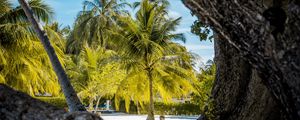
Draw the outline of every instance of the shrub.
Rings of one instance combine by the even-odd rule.
[[[154,103],[155,107],[155,114],[174,115],[199,115],[201,111],[200,110],[200,106],[196,104],[192,103],[171,103],[167,104],[162,102],[156,102]],[[131,101],[130,109],[129,113],[132,114],[137,114],[137,109],[136,105],[132,102]],[[147,114],[148,105],[146,104],[145,103],[144,108],[143,110],[141,106],[140,108],[140,113],[143,114]],[[125,109],[125,105],[124,101],[120,103],[120,112],[126,112]],[[113,106],[114,108],[114,105]]]

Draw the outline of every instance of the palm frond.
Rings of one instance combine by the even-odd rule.
[[[7,0],[1,0],[0,3],[0,16],[1,16],[12,9],[12,4]]]
[[[30,5],[34,14],[37,18],[37,19],[47,23],[52,19],[54,13],[52,9],[48,5],[44,4],[41,0],[31,0],[30,2],[29,0],[29,5]],[[1,23],[10,22],[10,23],[25,22],[27,21],[27,18],[23,10],[20,6],[19,6],[15,8],[10,10],[11,11],[6,12],[0,16]]]

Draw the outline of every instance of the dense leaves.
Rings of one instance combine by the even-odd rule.
[[[153,120],[154,106],[153,99],[159,98],[166,102],[171,102],[173,98],[186,97],[191,92],[193,92],[193,88],[192,83],[195,79],[192,69],[189,53],[180,45],[173,42],[172,40],[180,40],[185,41],[183,34],[173,34],[181,18],[167,18],[166,5],[164,4],[159,4],[156,2],[152,3],[146,0],[145,0],[140,3],[141,5],[134,18],[130,16],[120,16],[119,18],[120,30],[113,34],[120,39],[118,42],[121,47],[120,51],[122,58],[122,63],[128,74],[127,78],[122,81],[122,86],[119,87],[119,91],[116,95],[116,105],[119,100],[119,97],[125,99],[126,109],[129,110],[130,99],[134,101],[138,104],[148,103],[149,107],[148,114],[148,119]]]
[[[211,94],[212,89],[214,80],[215,80],[216,67],[214,63],[207,63],[207,65],[203,68],[201,69],[199,74],[197,76],[199,82],[196,82],[194,85],[197,91],[198,91],[197,94],[193,94],[192,99],[192,103],[198,104],[199,105],[201,114],[206,116],[209,119],[213,119],[214,115],[214,111],[213,100]]]
[[[46,52],[43,49],[42,45],[34,34],[27,20],[25,20],[26,16],[22,9],[18,6],[14,8],[7,0],[2,0],[0,3],[1,8],[0,9],[0,75],[0,82],[4,83],[17,89],[26,92],[31,95],[39,93],[50,93],[54,95],[59,95],[59,88],[56,83],[57,79],[54,73],[51,68]],[[38,19],[44,22],[48,22],[53,14],[52,9],[48,6],[39,0],[33,0],[29,2],[32,8]],[[56,51],[61,60],[63,57],[63,51],[56,44],[55,46]],[[55,35],[57,33],[50,33],[52,30],[45,27],[45,28],[51,35]]]
[[[173,100],[190,98],[194,94],[194,103],[188,105],[192,106],[196,104],[202,106],[210,100],[208,96],[215,71],[213,66],[207,70],[202,70],[200,75],[197,77],[194,68],[193,54],[188,52],[186,48],[173,41],[177,40],[185,42],[186,40],[182,33],[174,33],[182,18],[172,18],[168,17],[168,7],[169,3],[165,0],[160,0],[153,2],[146,0],[130,4],[123,1],[113,0],[105,0],[83,1],[83,10],[79,12],[75,22],[72,28],[68,27],[62,28],[59,23],[50,21],[53,14],[51,8],[39,0],[31,0],[30,4],[35,14],[43,25],[60,60],[63,64],[72,83],[79,96],[83,100],[87,100],[91,111],[96,108],[92,106],[99,106],[100,102],[106,99],[114,100],[117,109],[119,108],[120,102],[125,101],[126,112],[130,110],[130,104],[133,103],[145,111],[153,111],[154,109],[146,109],[150,106],[154,106],[154,102],[160,101],[163,104],[176,106],[180,109],[186,107],[178,105]],[[50,96],[60,96],[61,92],[57,83],[57,79],[52,69],[46,53],[25,18],[24,12],[18,7],[13,8],[9,2],[5,0],[0,2],[0,82],[4,83],[33,95],[41,95],[50,94]],[[65,105],[58,101],[64,101],[63,98],[39,98],[59,106]],[[138,10],[132,15],[125,6]],[[209,34],[207,30],[205,34]]]
[[[200,40],[200,41],[207,40],[208,40],[212,41],[213,37],[212,33],[211,33],[212,31],[207,24],[203,23],[203,21],[196,20],[191,27],[191,32],[196,35],[199,36]]]

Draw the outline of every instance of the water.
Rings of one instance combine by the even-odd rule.
[[[146,120],[147,116],[148,115],[125,115],[127,114],[123,115],[117,115],[109,114],[107,115],[102,115],[101,117],[105,120]],[[195,120],[198,118],[195,116],[170,116],[166,115],[165,118],[165,120]],[[159,116],[155,116],[155,120],[159,120]]]

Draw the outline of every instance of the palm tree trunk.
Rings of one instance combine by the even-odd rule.
[[[93,105],[94,99],[92,98],[90,98],[89,103],[89,108],[88,106],[89,111],[93,111]]]
[[[149,85],[150,99],[149,108],[148,112],[148,116],[147,120],[154,120],[155,119],[154,116],[154,103],[153,96],[154,98],[153,93],[153,80],[151,72],[151,70],[147,70],[148,74],[149,81]]]
[[[103,48],[106,48],[106,44],[103,36],[103,32],[104,31],[100,30],[100,41],[101,39],[100,43]]]
[[[26,15],[28,19],[31,23],[34,29],[42,43],[49,57],[53,68],[57,76],[62,90],[65,96],[69,109],[69,111],[73,112],[74,111],[86,111],[85,107],[83,106],[78,97],[69,80],[52,46],[49,40],[47,35],[41,26],[36,20],[34,17],[32,10],[28,3],[24,0],[18,0]]]
[[[98,106],[101,98],[101,95],[97,100],[95,108],[95,112],[96,111],[98,110]]]
[[[140,115],[140,112],[139,101],[135,102],[138,104],[136,104],[137,110],[137,114]]]

